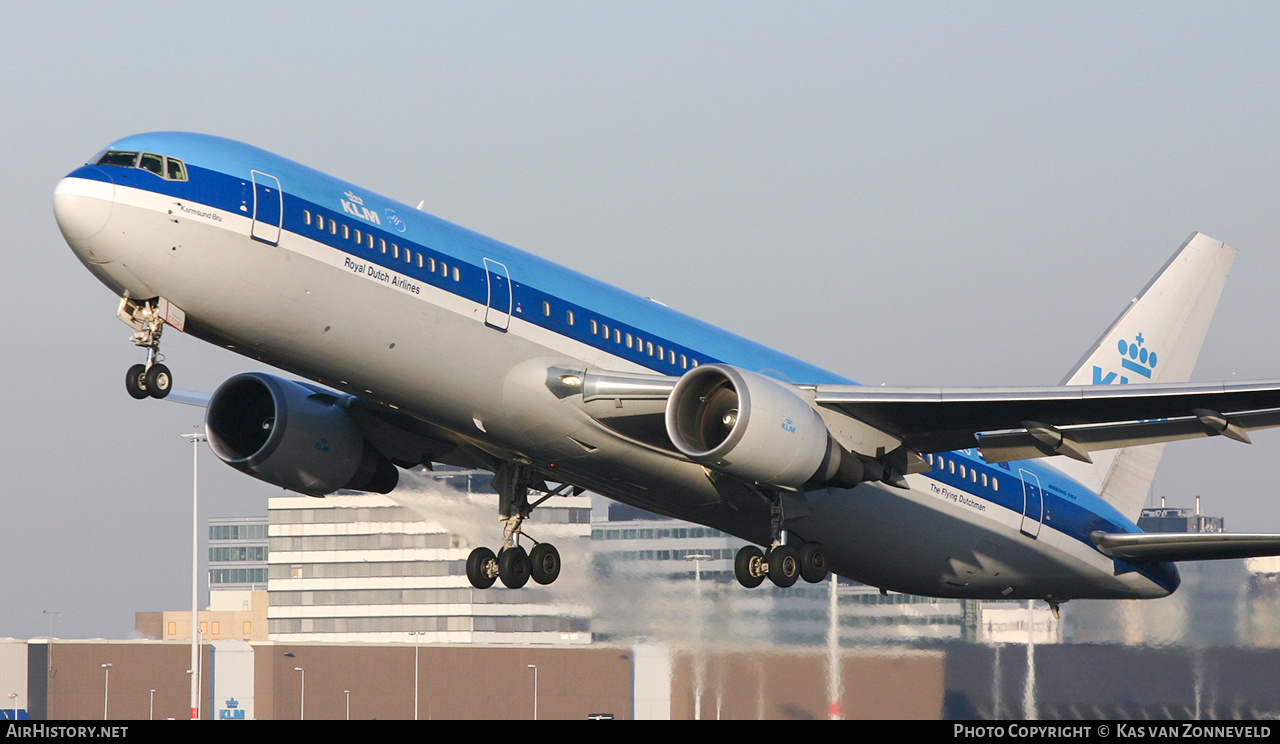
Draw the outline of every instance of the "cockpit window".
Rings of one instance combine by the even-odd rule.
[[[184,181],[188,179],[184,163],[177,159],[156,154],[121,151],[107,151],[98,158],[96,164],[144,169],[168,180]]]
[[[147,170],[157,175],[164,176],[163,157],[155,154],[143,153],[140,158],[139,165],[142,169]]]
[[[134,167],[139,153],[135,152],[107,151],[97,162],[97,164],[127,167]]]

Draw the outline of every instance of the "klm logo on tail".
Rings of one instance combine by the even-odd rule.
[[[1119,340],[1117,346],[1120,357],[1120,365],[1123,369],[1150,380],[1158,361],[1156,353],[1149,351],[1144,345],[1146,341],[1140,332],[1133,341]],[[1106,372],[1099,366],[1093,365],[1093,385],[1129,384],[1129,377],[1122,373],[1111,371]]]

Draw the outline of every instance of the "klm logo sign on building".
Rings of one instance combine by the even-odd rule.
[[[1157,354],[1145,347],[1146,340],[1140,332],[1133,341],[1119,340],[1117,346],[1120,357],[1119,364],[1124,372],[1104,371],[1101,366],[1093,365],[1093,385],[1130,384],[1129,372],[1150,380],[1158,361]]]
[[[245,720],[245,711],[239,707],[239,702],[234,698],[229,698],[226,702],[223,708],[218,711],[218,720]]]

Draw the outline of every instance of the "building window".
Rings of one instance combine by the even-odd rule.
[[[166,632],[168,636],[177,636],[177,626],[176,622],[171,621],[167,623],[167,630]]]

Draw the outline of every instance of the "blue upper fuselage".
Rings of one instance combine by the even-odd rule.
[[[106,149],[161,154],[185,162],[187,179],[170,180],[142,169],[90,164],[68,174],[73,177],[106,180],[245,215],[252,198],[254,171],[278,178],[283,202],[282,228],[369,262],[484,305],[488,294],[485,259],[502,263],[509,272],[512,297],[510,312],[515,317],[666,375],[679,375],[696,364],[720,362],[763,373],[797,384],[854,384],[850,380],[599,281],[267,151],[224,138],[190,133],[162,132],[124,137]],[[1043,494],[1045,524],[1093,548],[1090,532],[1138,532],[1137,527],[1103,499],[1049,465],[1032,461],[995,465],[986,463],[975,448],[946,454],[1006,484],[1000,490],[982,487],[937,468],[928,476],[1020,513],[1025,499],[1019,469],[1035,474]],[[314,225],[317,217],[359,228],[366,238],[404,247],[434,262],[420,265]],[[1170,590],[1177,585],[1177,576],[1171,565],[1134,567],[1117,564],[1117,571],[1138,570]],[[443,275],[429,267],[439,263],[461,270]]]

